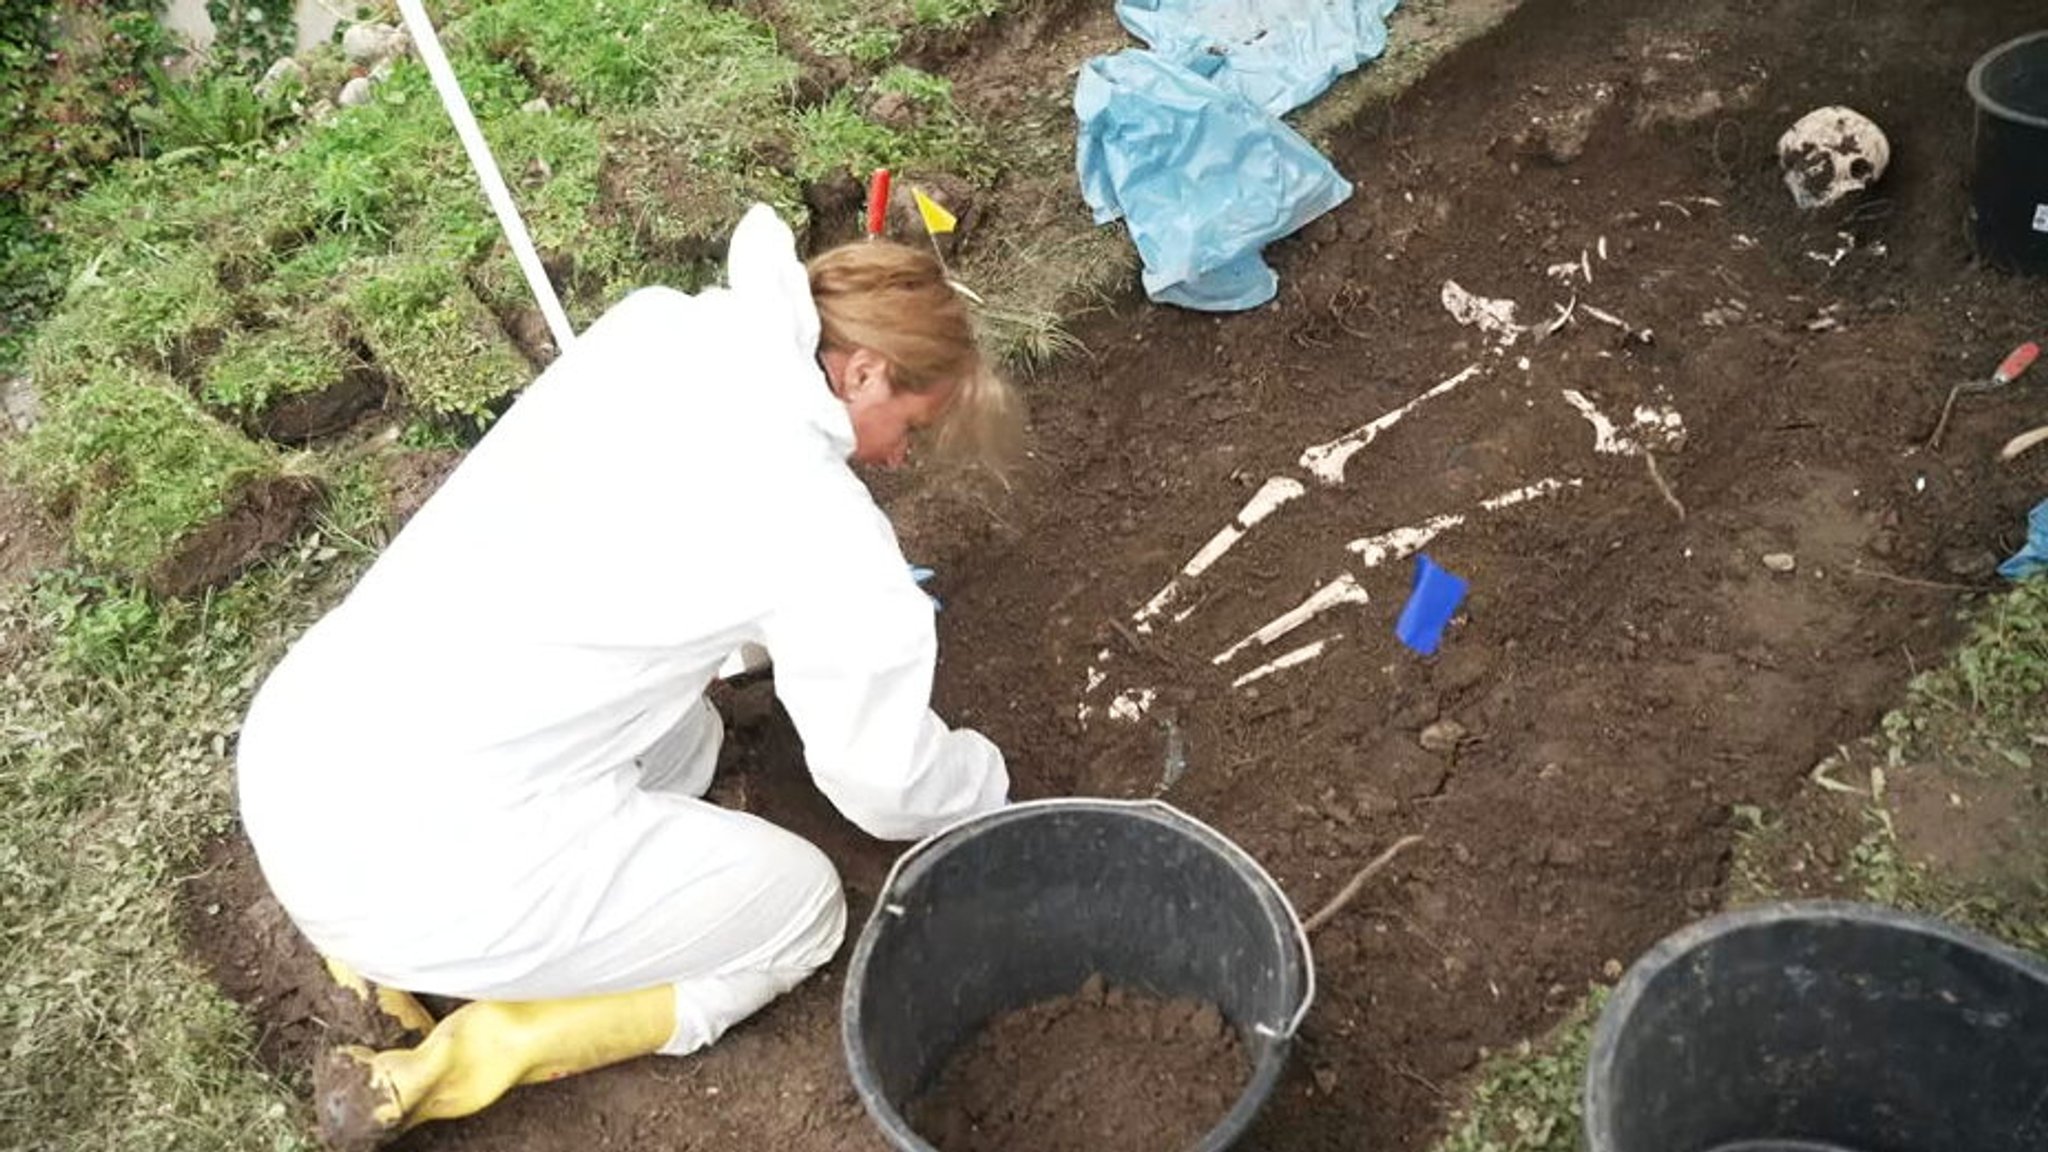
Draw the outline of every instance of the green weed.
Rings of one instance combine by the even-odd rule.
[[[1996,598],[1979,616],[1953,667],[1953,677],[1978,715],[1993,720],[2009,719],[2022,710],[2038,710],[2043,695],[2048,693],[2048,579],[2036,578],[2017,584],[2010,593]],[[1928,682],[1925,690],[1938,690],[1936,683]]]
[[[783,16],[783,23],[803,45],[818,56],[846,58],[871,69],[895,57],[900,48],[909,14],[907,0],[812,0],[789,8]]]
[[[820,25],[809,37],[813,49],[823,56],[846,58],[871,67],[893,58],[902,46],[903,33],[893,26],[864,23],[856,16]]]
[[[948,111],[952,109],[952,86],[949,79],[907,65],[895,65],[874,78],[872,86],[877,92],[896,93],[905,96],[921,107],[929,110]]]
[[[982,127],[963,115],[953,102],[949,80],[901,65],[886,72],[868,84],[838,91],[829,99],[796,114],[797,159],[794,173],[806,182],[842,173],[863,177],[876,166],[888,166],[913,174],[919,170],[947,171],[979,184],[991,181],[998,169],[995,151]],[[860,110],[875,95],[894,93],[908,98],[912,112],[901,129],[875,121]]]
[[[132,682],[161,672],[165,622],[146,593],[137,587],[70,570],[45,573],[33,584],[33,606],[43,627],[55,638],[49,654],[60,669],[89,677]]]
[[[1611,990],[1596,986],[1571,1014],[1542,1042],[1525,1042],[1514,1051],[1486,1063],[1466,1105],[1460,1111],[1449,1134],[1436,1146],[1435,1152],[1578,1152],[1583,1126],[1581,1095],[1591,1038],[1598,1015]]]
[[[855,105],[853,97],[843,90],[824,102],[799,112],[796,121],[800,149],[794,170],[799,178],[807,182],[834,175],[849,174],[864,176],[875,167],[897,165],[906,150],[906,142],[893,129],[865,118]]]
[[[407,422],[400,430],[397,442],[402,447],[416,451],[461,450],[470,446],[469,441],[448,424],[425,419],[416,418]]]
[[[246,77],[224,72],[212,72],[190,81],[175,81],[153,66],[147,71],[156,94],[156,103],[135,108],[133,119],[160,160],[169,164],[194,156],[218,157],[245,153],[266,141],[294,118],[286,94],[258,95]]]
[[[911,4],[913,21],[918,25],[946,31],[962,31],[990,18],[1003,9],[1002,0],[912,0]]]
[[[874,121],[861,112],[855,92],[843,89],[824,102],[800,111],[796,117],[797,151],[795,174],[806,182],[841,174],[864,176],[875,167],[887,166],[913,172],[919,169],[950,171],[981,183],[993,177],[993,155],[981,130],[958,113],[950,101],[950,86],[918,82],[910,69],[893,72],[892,79],[911,88],[907,93],[921,108],[915,122],[902,131]]]
[[[373,248],[354,236],[333,235],[321,237],[293,250],[268,268],[268,273],[250,288],[250,298],[270,320],[280,321],[340,297],[354,264],[370,258]]]
[[[1950,920],[2048,957],[2048,869],[2035,868],[2032,881],[1989,887],[1980,880],[1947,875],[1921,862],[1909,861],[1900,842],[1894,816],[1883,804],[1876,804],[1864,810],[1865,833],[1850,852],[1842,870],[1842,878],[1863,900]]]
[[[127,134],[129,114],[150,98],[143,69],[173,47],[155,19],[156,0],[112,0],[91,4],[19,0],[0,6],[0,203],[15,202],[30,221],[91,183],[113,159],[133,153]]]
[[[334,471],[327,484],[327,499],[316,519],[320,535],[332,541],[331,545],[365,563],[373,560],[387,537],[390,526],[390,495],[376,456],[366,455],[348,461]]]
[[[142,69],[169,49],[168,37],[154,18],[155,0],[113,0],[92,4],[13,0],[0,6],[0,371],[17,364],[25,353],[29,329],[61,300],[72,259],[53,227],[51,212],[96,180],[112,161],[134,152],[128,117],[150,97]]]
[[[983,345],[1002,363],[1028,372],[1046,367],[1068,356],[1086,351],[1085,345],[1067,329],[1060,315],[1049,310],[991,304],[975,308],[974,316]]]
[[[1865,809],[1866,834],[1851,848],[1845,867],[1845,878],[1854,884],[1862,899],[1887,906],[1908,907],[1920,904],[1926,881],[1926,872],[1907,863],[1900,852],[1895,828],[1890,812],[1880,803]]]

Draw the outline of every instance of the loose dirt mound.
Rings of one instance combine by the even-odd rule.
[[[1168,796],[1257,853],[1301,906],[1318,905],[1365,859],[1405,832],[1429,838],[1316,938],[1322,992],[1279,1092],[1244,1147],[1290,1151],[1423,1148],[1478,1055],[1544,1029],[1590,980],[1720,899],[1735,804],[1781,805],[1820,756],[1867,730],[1907,677],[1952,638],[1953,587],[1981,584],[2048,481],[2048,454],[2001,468],[1988,459],[2002,438],[2042,419],[2038,394],[2019,389],[1963,407],[1938,455],[1921,450],[1949,384],[1984,372],[2048,315],[2048,289],[1973,269],[1962,234],[1971,110],[1961,78],[1978,52],[2039,22],[2036,0],[1894,9],[1794,0],[1532,2],[1337,145],[1336,163],[1360,188],[1352,202],[1275,252],[1284,287],[1273,309],[1220,319],[1129,305],[1081,330],[1093,356],[1032,385],[1038,455],[1008,500],[986,503],[912,483],[888,486],[908,552],[942,572],[941,713],[984,730],[1010,753],[1019,794],[1151,795],[1161,784],[1167,718],[1185,742],[1188,771]],[[646,1062],[516,1095],[478,1120],[420,1132],[411,1148],[878,1149],[839,1064],[833,968],[698,1059]],[[1874,196],[1823,217],[1796,214],[1771,148],[1793,118],[1831,102],[1859,108],[1891,133],[1895,164]],[[787,734],[737,780],[748,806],[819,840],[865,908],[894,849],[850,832],[800,779]],[[1472,584],[1440,658],[1416,658],[1389,635],[1410,579],[1405,551],[1427,535],[1429,554]],[[1139,631],[1132,618],[1270,477],[1304,486]],[[1215,659],[1320,588],[1349,576],[1351,600],[1278,643]],[[1515,335],[1460,324],[1445,305],[1447,280],[1480,299],[1515,302]],[[1379,421],[1331,486],[1299,462],[1304,449]],[[1240,687],[1232,682],[1273,656],[1336,634],[1321,657]]]
[[[1183,1000],[1163,1000],[1106,985],[1098,975],[1076,993],[998,1016],[949,1060],[931,1090],[911,1106],[913,1129],[947,1152],[1176,1152],[1195,1145],[1228,1111],[1244,1087],[1249,1065],[1236,1035],[1214,1006]]]

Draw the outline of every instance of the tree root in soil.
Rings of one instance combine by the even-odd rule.
[[[1313,933],[1334,917],[1357,898],[1367,882],[1384,869],[1404,850],[1424,840],[1422,835],[1409,835],[1401,838],[1353,875],[1337,895],[1304,921],[1303,928],[1306,933]]]
[[[1649,476],[1668,505],[1672,507],[1680,521],[1685,521],[1687,514],[1685,506],[1678,498],[1671,487],[1662,475],[1657,463],[1654,453],[1645,449],[1643,456]]]

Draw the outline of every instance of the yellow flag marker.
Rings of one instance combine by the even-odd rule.
[[[956,228],[956,217],[920,189],[912,188],[915,203],[928,233],[935,235],[951,232]]]

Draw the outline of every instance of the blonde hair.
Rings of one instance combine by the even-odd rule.
[[[838,351],[868,348],[889,363],[892,390],[923,394],[951,386],[952,394],[934,427],[934,450],[944,460],[982,465],[1001,474],[1017,455],[1022,441],[1023,407],[1013,387],[996,373],[978,344],[965,297],[949,283],[945,269],[933,255],[905,245],[877,240],[840,246],[812,258],[807,266],[812,294],[821,322],[821,347]]]

